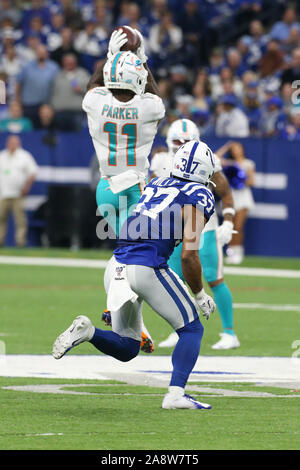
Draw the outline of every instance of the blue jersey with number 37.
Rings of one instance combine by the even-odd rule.
[[[135,264],[153,267],[165,266],[176,245],[182,241],[183,235],[183,228],[182,208],[187,205],[197,207],[204,215],[207,222],[214,211],[215,202],[212,192],[205,186],[199,183],[184,181],[172,177],[167,178],[155,178],[147,185],[133,213],[122,226],[117,247],[113,253],[118,262],[126,264]]]

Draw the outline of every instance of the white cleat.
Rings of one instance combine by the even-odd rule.
[[[180,396],[169,393],[167,393],[164,398],[162,404],[162,408],[165,409],[198,409],[203,410],[212,409],[211,405],[199,402],[192,397],[186,394]]]
[[[224,350],[237,348],[241,345],[236,335],[231,335],[227,333],[220,333],[221,339],[216,343],[212,346],[212,349],[217,350]]]
[[[66,330],[58,337],[54,343],[53,347],[52,354],[55,359],[59,359],[65,355],[69,350],[76,346],[85,341],[89,341],[94,336],[95,329],[88,317],[82,315],[77,317],[76,317],[71,326]]]
[[[179,338],[177,333],[176,332],[172,332],[165,341],[160,342],[158,346],[163,348],[174,347],[177,343]]]

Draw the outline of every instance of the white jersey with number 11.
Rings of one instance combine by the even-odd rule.
[[[117,175],[130,169],[134,169],[146,175],[149,167],[148,159],[157,130],[158,121],[165,116],[165,109],[162,100],[156,95],[149,93],[134,96],[130,101],[124,102],[118,101],[109,90],[104,87],[97,87],[87,91],[82,104],[83,110],[87,113],[89,130],[99,162],[101,175],[106,177]]]

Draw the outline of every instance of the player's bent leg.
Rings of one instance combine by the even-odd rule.
[[[140,342],[142,327],[142,319],[141,315],[142,307],[142,301],[138,299],[133,304],[130,300],[124,304],[120,310],[112,312],[111,319],[113,331],[107,331],[96,328],[94,336],[90,341],[98,350],[123,362],[126,362],[137,356],[140,348]]]
[[[122,336],[112,331],[108,331],[95,328],[95,332],[93,336],[90,340],[90,343],[94,345],[99,351],[123,362],[127,362],[129,361],[138,355],[140,348],[140,340],[136,340],[130,337]]]

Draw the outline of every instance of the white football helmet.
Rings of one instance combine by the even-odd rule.
[[[108,59],[104,67],[103,72],[104,84],[107,89],[128,89],[139,95],[144,94],[148,74],[141,61],[135,54],[129,51],[119,51]]]
[[[215,165],[212,151],[205,143],[198,140],[192,140],[182,145],[175,154],[173,159],[172,176],[186,180],[204,184],[208,183],[215,170]]]
[[[200,134],[198,129],[194,122],[188,119],[179,119],[174,121],[169,128],[167,135],[167,143],[169,151],[174,154],[180,146],[186,142],[193,140],[200,140]]]

